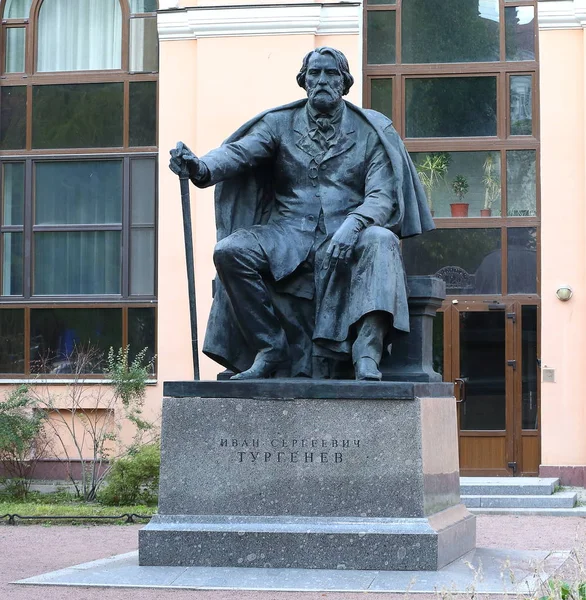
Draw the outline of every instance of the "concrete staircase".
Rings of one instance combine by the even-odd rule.
[[[471,512],[478,514],[502,514],[556,516],[579,516],[586,517],[586,506],[577,506],[578,495],[575,490],[559,490],[559,479],[551,478],[520,477],[516,478],[499,477],[460,477],[462,502],[468,507]]]

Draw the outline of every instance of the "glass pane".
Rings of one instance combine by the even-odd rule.
[[[393,79],[371,79],[371,108],[380,112],[392,120],[393,84]]]
[[[525,150],[523,151],[507,151],[507,212],[509,216],[536,216],[536,154],[534,150]]]
[[[119,231],[90,231],[88,232],[43,232],[34,234],[34,295],[120,294],[121,286],[121,236]]]
[[[402,0],[402,63],[419,63],[486,62],[499,60],[499,0],[484,0],[480,2],[472,2],[468,0]]]
[[[122,342],[122,309],[89,308],[85,309],[30,309],[31,329],[31,371],[35,373],[72,373],[76,372],[99,373],[104,369],[109,348],[120,349]]]
[[[537,362],[537,306],[522,306],[522,429],[538,429],[537,391],[537,379],[538,375]]]
[[[17,232],[3,233],[2,262],[2,296],[21,296],[23,293],[23,233]]]
[[[501,229],[437,229],[424,235],[403,240],[403,256],[407,275],[434,275],[445,281],[447,295],[501,294]]]
[[[133,228],[131,231],[131,256],[130,291],[131,295],[154,295],[154,268],[155,240],[154,229],[148,228]]]
[[[429,207],[435,217],[466,216],[471,217],[501,216],[501,161],[499,152],[450,152],[410,153],[426,193]],[[466,203],[467,215],[456,213],[459,208],[451,205]],[[456,189],[460,194],[467,189],[461,199],[456,194]]]
[[[13,149],[24,149],[26,146],[26,120],[27,94],[25,86],[16,86],[12,87],[0,87],[0,149],[4,150]]]
[[[508,249],[507,253],[508,269],[508,278],[507,282],[509,294],[517,294],[522,293],[533,294],[537,293],[537,235],[536,228],[509,228],[507,231]]]
[[[130,20],[130,72],[154,72],[158,71],[158,41],[156,17],[148,17],[146,18],[135,18]]]
[[[130,347],[129,352],[129,360],[132,361],[140,351],[147,347],[145,359],[148,361],[152,360],[155,354],[155,308],[128,308],[128,342]]]
[[[25,19],[29,17],[30,8],[33,0],[6,0],[3,18],[6,19]]]
[[[107,160],[105,161],[72,161],[38,162],[35,166],[35,224],[120,224],[122,219],[122,160]]]
[[[505,365],[505,311],[460,312],[460,377],[465,380],[466,396],[465,402],[460,404],[461,430],[506,430]]]
[[[439,374],[443,375],[444,369],[444,312],[438,312],[435,316],[433,322],[433,347],[432,351],[433,369]]]
[[[2,221],[3,225],[23,225],[24,203],[24,163],[5,163],[3,166],[3,202]]]
[[[10,73],[20,73],[25,71],[25,28],[6,28],[6,33],[5,66],[5,72]]]
[[[121,147],[123,140],[123,83],[101,83],[95,84],[51,85],[33,87],[33,148]]]
[[[405,80],[406,115],[406,137],[449,137],[496,136],[496,77],[489,77],[446,77],[418,79],[409,78]]]
[[[157,8],[157,0],[130,0],[130,9],[132,14],[142,13],[156,12]]]
[[[24,373],[24,309],[11,309],[2,308],[0,311],[0,373]]]
[[[156,102],[157,86],[156,82],[132,82],[129,89],[130,105],[129,144],[131,147],[142,146],[156,146],[157,124],[157,113]]]
[[[396,11],[371,11],[367,13],[367,64],[394,64],[396,61]]]
[[[505,14],[506,61],[530,61],[535,60],[535,27],[534,23],[535,13],[534,7],[530,6],[522,6],[518,7],[505,7]]]
[[[53,71],[102,70],[121,69],[122,41],[122,22],[121,9],[119,0],[52,0],[44,0],[39,11],[38,27],[37,70],[42,72]]]
[[[155,176],[156,162],[154,158],[148,158],[144,159],[135,159],[131,161],[131,222],[134,226],[138,224],[145,225],[154,225],[155,221]]]
[[[532,75],[510,76],[510,135],[532,135]]]

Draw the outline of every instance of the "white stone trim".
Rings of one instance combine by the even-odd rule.
[[[541,30],[560,29],[575,29],[586,28],[586,0],[548,0],[538,2],[539,27]]]
[[[159,40],[187,39],[194,39],[206,37],[220,37],[307,34],[321,35],[358,34],[362,15],[362,7],[360,2],[329,4],[293,4],[278,6],[273,5],[206,7],[195,7],[177,10],[161,11],[157,14]],[[160,5],[173,2],[168,0]]]

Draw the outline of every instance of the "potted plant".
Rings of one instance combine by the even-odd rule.
[[[437,184],[445,179],[450,161],[450,154],[446,152],[436,152],[426,154],[422,160],[416,165],[416,169],[425,191],[428,204],[432,216],[434,216],[432,193]]]
[[[489,152],[484,163],[483,168],[484,174],[482,180],[485,189],[484,206],[480,211],[481,217],[491,217],[491,209],[494,202],[501,199],[501,182],[499,174],[497,170],[497,165],[494,153]]]
[[[463,202],[464,196],[468,193],[469,185],[466,177],[462,175],[457,175],[452,182],[451,186],[458,200],[458,202],[450,204],[451,212],[451,217],[468,217],[468,203]]]

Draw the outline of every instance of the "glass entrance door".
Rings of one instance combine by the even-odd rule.
[[[507,346],[511,346],[511,332],[507,322],[507,306],[503,304],[485,305],[461,303],[453,306],[453,330],[455,355],[454,376],[458,405],[460,467],[462,474],[507,475],[511,474],[507,465],[513,461],[512,401],[512,368],[507,365]]]
[[[537,306],[521,306],[516,303],[459,302],[455,301],[436,320],[438,335],[443,329],[443,373],[445,381],[454,381],[458,415],[460,467],[462,475],[477,476],[504,476],[537,474],[539,461],[538,402],[537,359],[538,354],[537,317]],[[436,337],[434,354],[441,348]]]

